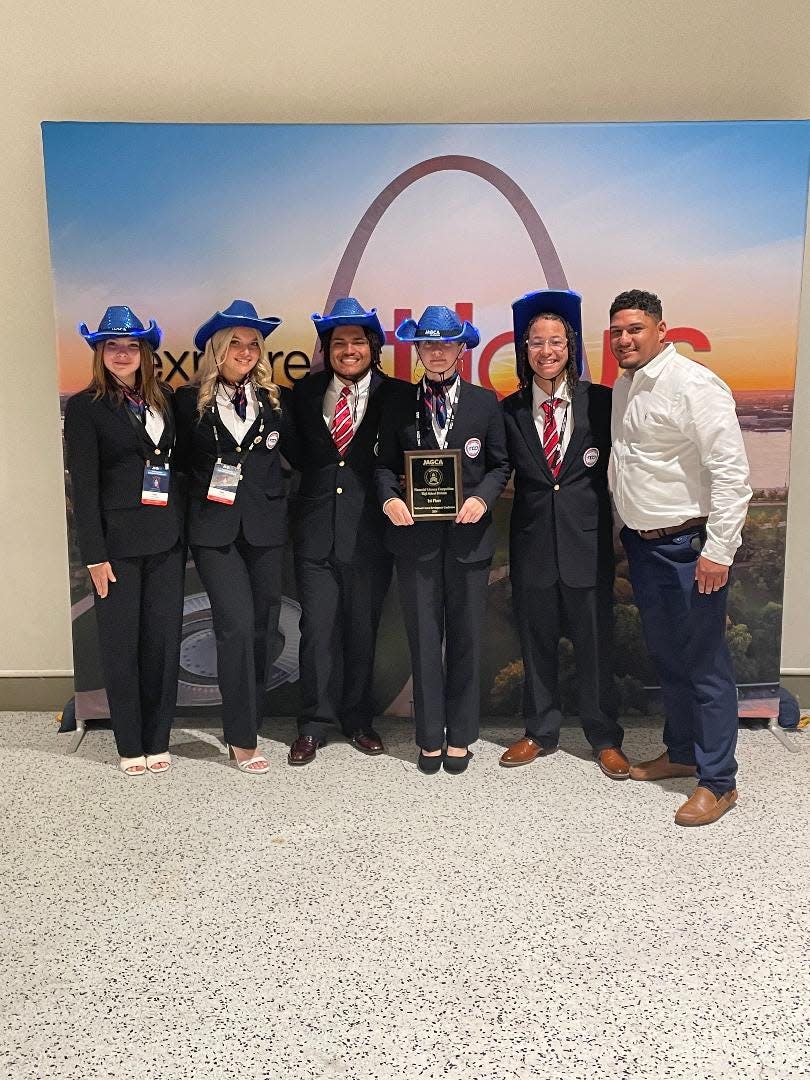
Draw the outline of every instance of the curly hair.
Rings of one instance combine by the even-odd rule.
[[[215,398],[221,365],[224,361],[234,328],[226,327],[216,332],[207,340],[195,381],[199,387],[197,406],[197,415],[200,420]],[[280,411],[280,395],[278,386],[273,381],[272,369],[266,352],[264,340],[258,331],[254,331],[261,350],[260,357],[248,376],[254,387],[267,390],[274,411]]]
[[[531,384],[534,374],[528,359],[528,341],[533,325],[539,320],[545,319],[557,321],[564,326],[568,351],[568,359],[564,370],[566,383],[570,393],[579,379],[576,361],[577,351],[577,336],[573,328],[568,321],[558,314],[549,312],[541,312],[531,318],[521,342],[516,344],[516,370],[520,389],[524,390]]]
[[[376,333],[368,327],[361,327],[369,344],[371,357],[371,368],[379,372],[381,364],[381,352],[383,344]],[[335,327],[328,329],[320,339],[324,369],[333,374],[330,358],[331,341]]]
[[[167,399],[155,374],[155,355],[151,345],[141,338],[138,342],[140,353],[140,367],[136,375],[135,387],[140,391],[150,411],[165,416],[168,409]],[[120,383],[110,371],[105,367],[103,358],[106,341],[102,340],[95,345],[94,350],[91,381],[88,388],[93,392],[93,400],[109,395],[119,405],[124,398]]]
[[[661,301],[656,294],[642,290],[629,290],[618,294],[611,305],[609,314],[611,319],[618,311],[627,310],[639,310],[649,315],[659,323],[662,319],[663,314]]]

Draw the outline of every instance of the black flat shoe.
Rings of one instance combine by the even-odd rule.
[[[446,752],[443,755],[442,759],[444,770],[449,773],[454,774],[458,774],[462,773],[467,769],[469,762],[473,756],[472,752],[468,749],[465,757],[454,757],[448,756]]]
[[[426,756],[420,751],[417,761],[417,767],[419,771],[427,775],[432,775],[437,773],[441,768],[443,759],[442,754],[434,756]]]

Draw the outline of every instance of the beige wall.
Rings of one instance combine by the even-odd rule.
[[[0,400],[0,492],[4,569],[0,586],[0,675],[65,674],[71,670],[63,499],[50,279],[39,124],[44,119],[237,122],[556,121],[799,118],[810,116],[810,85],[807,79],[810,11],[793,0],[774,0],[766,6],[739,2],[586,2],[515,3],[505,8],[475,0],[463,4],[437,0],[406,4],[305,2],[220,4],[77,0],[71,5],[44,2],[5,10],[0,27],[4,61],[0,75],[0,307],[5,393]],[[810,298],[806,294],[794,434],[783,666],[810,672],[810,575],[804,567],[810,511]],[[11,705],[9,694],[0,681],[0,707]]]

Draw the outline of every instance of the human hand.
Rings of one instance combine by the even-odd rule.
[[[465,500],[455,520],[456,524],[469,524],[478,522],[487,510],[487,508],[482,499],[475,496],[471,496]]]
[[[700,556],[696,564],[695,573],[699,594],[709,594],[715,591],[719,591],[727,582],[729,574],[729,567]]]
[[[392,498],[385,503],[383,510],[386,515],[393,524],[399,526],[414,525],[414,520],[404,500],[397,498]]]
[[[108,591],[108,585],[117,581],[112,569],[111,563],[107,561],[88,568],[90,575],[99,598],[106,598]]]

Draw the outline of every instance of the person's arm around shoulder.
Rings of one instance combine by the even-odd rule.
[[[741,542],[741,534],[752,492],[749,482],[749,467],[734,400],[729,388],[718,378],[710,377],[697,383],[691,382],[684,387],[680,401],[685,431],[696,443],[701,463],[710,475],[710,510],[706,526],[707,539],[696,565],[695,576],[699,593],[713,593],[726,584],[735,553]]]

